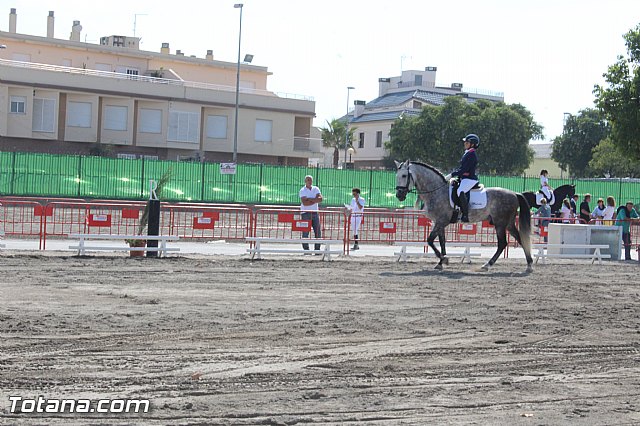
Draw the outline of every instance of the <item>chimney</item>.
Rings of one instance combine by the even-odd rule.
[[[11,7],[10,11],[9,20],[9,32],[12,33],[16,33],[17,19],[16,9]]]
[[[49,14],[47,18],[47,38],[54,38],[54,11],[49,11]]]
[[[169,43],[162,43],[161,47],[161,51],[159,51],[163,54],[170,54],[170,50]]]
[[[179,56],[184,56],[184,55],[181,50],[176,50],[176,55]]]
[[[72,31],[70,36],[70,40],[80,42],[80,38],[82,27],[80,24],[80,21],[76,20],[73,21]]]
[[[213,60],[213,51],[211,50],[207,50],[206,59],[209,60]]]
[[[359,117],[363,114],[365,107],[366,102],[361,100],[355,100],[354,103],[354,119]]]
[[[382,96],[387,93],[391,86],[391,78],[379,78],[379,96]]]

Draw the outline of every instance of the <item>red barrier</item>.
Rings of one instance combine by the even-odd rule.
[[[162,214],[168,225],[166,235],[176,235],[183,239],[210,240],[243,240],[251,234],[252,212],[248,207],[223,207],[204,205],[182,205],[169,205],[163,208]]]
[[[39,240],[39,248],[43,249],[43,219],[46,214],[52,214],[52,208],[45,208],[40,204],[35,201],[27,201],[15,199],[3,198],[0,202],[0,220],[4,230],[5,236],[22,237],[37,237]]]
[[[46,249],[46,240],[50,237],[66,237],[70,234],[77,233],[116,234],[137,234],[139,220],[132,212],[134,203],[114,203],[74,202],[55,202],[47,204],[47,208],[52,208],[52,215],[44,217],[43,224],[42,249]],[[164,215],[161,215],[161,234],[165,235],[162,231]],[[143,210],[145,206],[138,204],[136,210]],[[165,203],[162,208],[167,208]]]
[[[303,220],[299,209],[285,208],[259,208],[254,211],[253,221],[252,236],[256,237],[273,238],[301,238],[301,233],[311,229],[311,221]],[[343,209],[337,210],[321,210],[318,212],[320,221],[322,238],[331,239],[346,240],[347,218]],[[313,231],[310,231],[310,237],[314,236]]]

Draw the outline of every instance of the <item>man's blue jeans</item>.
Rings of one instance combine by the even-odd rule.
[[[319,215],[317,212],[303,212],[300,217],[304,220],[311,220],[311,225],[313,229],[315,238],[321,238],[321,228],[320,224]],[[303,242],[302,246],[304,250],[309,250],[309,245],[304,243]],[[303,238],[309,238],[309,232],[303,232],[302,235]],[[320,250],[320,244],[315,244],[315,250]]]

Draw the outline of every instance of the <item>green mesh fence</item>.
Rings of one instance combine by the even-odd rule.
[[[370,207],[399,208],[415,204],[415,194],[410,194],[406,201],[401,204],[395,197],[395,173],[389,171],[367,170],[343,170],[303,167],[284,167],[255,164],[238,164],[236,176],[220,174],[219,164],[145,160],[135,160],[28,153],[0,152],[0,191],[1,195],[125,199],[147,199],[149,195],[149,179],[159,180],[166,170],[172,169],[172,178],[161,196],[168,201],[179,201],[292,205],[299,204],[298,192],[303,185],[305,175],[312,175],[315,183],[321,190],[327,206],[339,206],[351,202],[351,188],[359,186]],[[592,202],[610,195],[615,197],[618,205],[629,200],[637,202],[640,195],[640,181],[626,179],[549,179],[552,187],[574,183],[578,194],[591,193],[593,197]],[[539,177],[480,176],[481,181],[486,187],[498,186],[518,192],[539,190]]]

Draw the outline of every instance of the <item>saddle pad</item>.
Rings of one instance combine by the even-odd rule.
[[[486,207],[487,201],[486,189],[484,186],[480,189],[475,189],[470,191],[470,196],[469,209],[482,209]],[[452,195],[453,193],[452,191],[453,189],[451,185],[449,187],[449,195],[450,205],[453,209],[456,207],[453,201]]]
[[[541,201],[544,197],[544,194],[540,193],[541,192],[537,192],[535,193],[536,197],[536,203],[539,207],[541,205]],[[555,202],[555,196],[553,192],[554,191],[550,191],[551,195],[551,200],[548,201],[548,205],[552,206]]]

